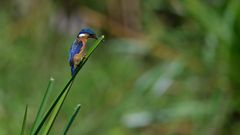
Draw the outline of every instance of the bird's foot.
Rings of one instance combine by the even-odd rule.
[[[81,61],[86,58],[86,53],[84,53],[81,58]]]

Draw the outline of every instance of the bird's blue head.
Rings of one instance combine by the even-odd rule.
[[[97,39],[97,35],[96,34],[92,29],[88,28],[83,28],[83,30],[82,28],[80,32],[79,32],[77,37],[86,36],[87,34],[87,38],[92,38]]]

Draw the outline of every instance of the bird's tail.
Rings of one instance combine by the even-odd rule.
[[[71,65],[71,74],[73,77],[75,70],[74,65]]]

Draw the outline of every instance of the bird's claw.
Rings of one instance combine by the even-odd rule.
[[[86,58],[86,54],[85,54],[81,57],[81,61]]]

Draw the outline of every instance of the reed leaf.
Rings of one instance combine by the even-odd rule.
[[[73,122],[77,115],[81,107],[81,106],[79,103],[76,108],[75,109],[75,110],[70,119],[66,126],[66,128],[64,130],[63,135],[66,135]]]
[[[21,134],[19,135],[24,135],[25,133],[26,122],[27,118],[28,106],[27,104],[25,109],[23,121],[21,130]]]

